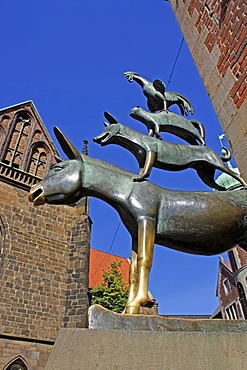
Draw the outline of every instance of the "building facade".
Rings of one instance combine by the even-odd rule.
[[[170,4],[183,34],[221,125],[229,143],[238,166],[235,170],[247,180],[247,163],[245,156],[247,149],[247,124],[246,119],[247,109],[247,20],[246,3],[242,0],[169,0]],[[214,317],[233,318],[246,318],[247,274],[246,252],[239,247],[228,252],[229,262],[220,259],[217,292],[220,305]],[[234,190],[239,187],[239,183],[234,182],[227,175],[222,174],[216,182],[224,183],[228,190]]]
[[[219,300],[219,305],[213,314],[211,318],[238,319],[247,319],[247,252],[239,246],[227,252],[229,261],[225,261],[221,256],[219,260],[218,275],[216,294]],[[216,181],[219,185],[224,187],[229,191],[240,190],[244,191],[241,184],[230,176],[228,174],[222,173],[217,179]],[[233,168],[230,162],[226,163],[234,172],[239,173],[238,168]]]
[[[243,153],[247,153],[247,125],[246,121],[247,109],[247,33],[247,21],[246,2],[242,0],[170,0],[170,4],[178,22],[209,96],[221,125],[230,145],[239,169],[243,177],[247,179],[247,162]]]
[[[28,192],[31,185],[39,181],[47,172],[50,166],[59,160],[59,155],[33,103],[31,101],[0,110],[0,250],[0,368],[6,370],[43,370],[60,327],[76,327],[80,325],[81,317],[88,306],[88,269],[89,263],[90,221],[88,214],[87,198],[75,206],[54,206],[46,205],[36,208],[28,200]]]
[[[238,247],[228,252],[229,261],[225,261],[221,256],[219,261],[218,278],[216,294],[219,300],[219,305],[212,316],[214,318],[221,318],[230,320],[239,319],[247,319],[247,303],[246,299],[247,295],[247,252]]]

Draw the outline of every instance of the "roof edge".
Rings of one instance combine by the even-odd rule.
[[[44,130],[45,130],[45,134],[47,137],[47,139],[53,148],[54,150],[54,152],[57,157],[61,157],[61,156],[57,148],[54,143],[54,142],[49,133],[46,126],[43,121],[33,101],[32,100],[29,100],[19,103],[3,108],[0,109],[0,113],[6,111],[12,110],[23,106],[28,104],[31,105],[32,108],[37,116],[38,119],[42,125]]]

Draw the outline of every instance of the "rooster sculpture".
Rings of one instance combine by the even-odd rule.
[[[153,113],[157,111],[163,110],[167,111],[170,106],[176,104],[179,108],[182,115],[188,116],[189,113],[194,114],[194,110],[192,104],[182,95],[175,92],[169,92],[165,90],[165,84],[161,80],[157,79],[153,82],[150,81],[145,78],[134,72],[125,72],[124,74],[128,81],[131,82],[135,81],[142,87],[144,95],[147,97],[147,105],[149,110]]]

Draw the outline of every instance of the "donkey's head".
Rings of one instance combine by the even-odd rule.
[[[64,152],[70,160],[60,162],[53,165],[48,173],[41,182],[31,188],[29,195],[29,201],[33,202],[35,206],[45,204],[43,203],[56,204],[71,204],[77,201],[83,196],[82,189],[82,183],[83,161],[81,155],[73,145],[59,129],[55,126],[54,132]]]
[[[104,122],[105,128],[103,132],[97,136],[93,138],[93,141],[101,145],[101,146],[105,146],[106,145],[114,142],[114,138],[119,132],[121,127],[117,120],[110,114],[108,112],[104,112],[104,115],[107,120],[110,123]]]

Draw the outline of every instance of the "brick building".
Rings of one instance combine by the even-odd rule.
[[[58,160],[59,156],[33,103],[31,101],[0,110],[0,244],[0,368],[6,370],[43,370],[60,327],[75,327],[79,326],[82,314],[88,306],[88,273],[90,222],[88,215],[87,198],[76,206],[52,206],[46,205],[36,208],[27,199],[30,186],[40,180],[47,172],[50,166]]]
[[[221,256],[219,262],[218,278],[216,294],[219,300],[219,305],[212,316],[213,318],[234,319],[247,319],[247,304],[246,300],[247,294],[247,252],[238,247],[228,252],[229,261],[225,261]]]
[[[216,113],[234,155],[239,170],[242,176],[247,180],[247,163],[245,156],[247,149],[247,124],[246,120],[247,112],[247,20],[246,3],[242,0],[169,0],[170,4],[183,34]],[[240,248],[236,248],[228,252],[229,263],[220,258],[217,291],[220,304],[219,309],[215,312],[214,317],[233,318],[246,318],[247,276],[247,253]],[[227,175],[223,174],[219,179],[230,191],[235,189],[240,185],[233,182]]]
[[[218,275],[216,294],[219,300],[219,305],[213,314],[211,318],[238,319],[247,319],[247,252],[240,247],[236,247],[228,252],[228,261],[225,261],[221,256],[219,260]],[[232,191],[243,188],[240,183],[227,174],[223,173],[215,180],[219,185],[225,187],[228,191]],[[238,168],[233,168],[229,161],[228,165],[234,172],[239,173]]]
[[[247,68],[247,21],[246,2],[242,0],[171,0],[169,1],[205,86],[219,120],[231,147],[239,169],[244,178],[247,178],[247,162],[243,153],[247,153],[247,125],[246,121],[247,111],[247,78],[246,74]]]

